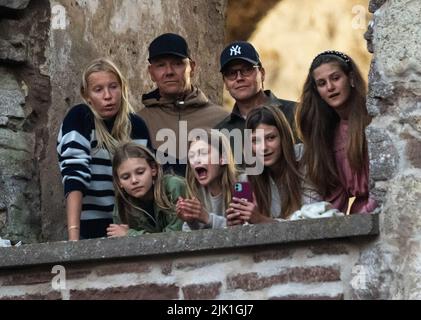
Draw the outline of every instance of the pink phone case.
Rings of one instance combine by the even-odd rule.
[[[241,199],[243,198],[249,200],[247,201],[252,202],[253,201],[251,184],[248,182],[238,182],[234,184],[233,198],[234,197]]]

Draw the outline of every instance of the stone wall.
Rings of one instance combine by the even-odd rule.
[[[42,74],[41,65],[45,62],[44,49],[47,41],[50,16],[50,9],[48,1],[0,1],[0,179],[0,235],[5,238],[30,242],[40,241],[41,225],[40,178],[40,163],[38,159],[43,156],[45,142],[48,136],[46,129],[49,108],[51,104],[51,88],[49,78]]]
[[[355,267],[361,249],[372,244],[378,232],[378,215],[354,215],[346,217],[285,222],[281,224],[240,226],[222,230],[204,230],[189,232],[175,232],[111,239],[94,239],[75,242],[62,242],[28,245],[17,248],[0,248],[0,255],[5,254],[0,263],[0,300],[15,299],[195,299],[348,299],[352,298],[352,288],[357,287],[365,288],[368,284],[364,275],[355,278],[353,274],[361,268]]]
[[[369,91],[368,108],[373,120],[367,131],[369,142],[371,165],[371,177],[373,181],[374,192],[382,204],[380,237],[377,242],[362,251],[359,261],[370,280],[370,286],[364,290],[356,290],[353,295],[357,298],[405,299],[421,299],[421,272],[421,200],[421,62],[421,2],[406,0],[372,0],[369,7],[373,14],[373,22],[366,36],[369,42],[368,47],[374,53],[369,78]]]
[[[158,35],[165,32],[176,32],[186,37],[198,66],[195,80],[213,101],[222,103],[222,85],[217,65],[219,60],[213,51],[222,51],[224,34],[223,25],[226,0],[198,1],[179,0],[171,1],[147,1],[143,0],[125,1],[71,0],[49,1],[10,1],[2,0],[0,4],[0,187],[0,237],[29,242],[64,239],[66,235],[63,195],[55,149],[58,130],[64,115],[72,105],[80,102],[79,85],[82,70],[92,59],[102,56],[108,56],[118,64],[130,82],[131,100],[135,108],[141,108],[141,95],[154,87],[147,72],[147,45]]]

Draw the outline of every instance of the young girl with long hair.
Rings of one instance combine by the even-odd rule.
[[[147,148],[131,142],[122,145],[116,149],[113,159],[113,181],[116,192],[116,207],[114,211],[114,223],[107,228],[107,233],[108,237],[131,236],[143,234],[181,230],[182,225],[182,221],[177,218],[175,205],[179,197],[186,197],[186,185],[184,179],[177,176],[167,175],[163,175],[161,166],[157,161],[152,153]]]
[[[325,51],[315,57],[310,67],[309,73],[305,82],[301,98],[296,115],[296,124],[301,139],[305,146],[302,162],[306,167],[309,180],[324,199],[330,203],[341,212],[359,213],[370,212],[374,210],[377,204],[369,195],[369,162],[365,129],[371,120],[366,107],[366,85],[357,66],[349,56],[341,52],[335,51]],[[350,200],[354,199],[352,206]]]
[[[319,201],[320,197],[306,185],[298,162],[301,151],[300,145],[295,146],[293,132],[284,115],[278,107],[264,106],[250,112],[246,120],[246,129],[252,129],[252,149],[258,159],[264,163],[263,174],[247,176],[252,184],[254,192],[254,202],[234,198],[227,211],[228,225],[241,224],[245,222],[252,224],[274,222],[280,219],[287,219],[303,205]],[[263,135],[255,134],[258,129],[263,131]]]
[[[183,230],[188,230],[210,228],[216,229],[226,227],[226,223],[225,212],[231,200],[233,187],[236,182],[246,180],[245,175],[240,175],[235,166],[233,157],[230,146],[229,139],[217,130],[207,130],[205,137],[199,137],[189,142],[188,151],[188,165],[186,171],[186,176],[189,198],[180,198],[177,204],[177,213],[180,218],[186,222],[183,225]]]
[[[61,172],[63,179],[65,197],[69,240],[75,240],[100,237],[106,237],[106,228],[112,221],[112,214],[114,206],[114,191],[112,182],[111,157],[117,144],[123,141],[128,141],[132,139],[138,143],[151,146],[148,130],[143,120],[135,114],[128,100],[128,87],[127,82],[115,64],[109,60],[102,58],[93,61],[83,72],[80,93],[86,103],[74,106],[66,115],[61,126],[57,143],[57,150]]]

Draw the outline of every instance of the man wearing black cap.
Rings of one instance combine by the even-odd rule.
[[[220,72],[222,73],[225,86],[229,93],[236,101],[231,114],[214,128],[232,130],[237,128],[243,131],[245,126],[245,120],[249,112],[264,105],[269,106],[277,106],[282,110],[293,129],[295,102],[279,99],[269,90],[264,90],[265,71],[260,60],[259,55],[255,48],[249,42],[241,41],[237,41],[228,45],[222,52],[220,58]]]
[[[165,161],[174,172],[184,176],[187,159],[186,141],[179,141],[188,137],[183,134],[197,128],[210,129],[225,118],[228,114],[222,107],[212,103],[198,87],[192,84],[192,79],[195,69],[195,63],[192,59],[186,40],[177,34],[167,33],[159,36],[153,40],[149,46],[149,65],[148,69],[151,79],[157,85],[157,89],[142,96],[142,101],[145,107],[140,112],[141,117],[145,120],[148,126],[153,146],[157,151],[158,158],[163,155],[160,146],[165,147],[164,143],[169,146],[175,146],[175,149],[170,148],[164,152]],[[173,134],[168,134],[170,130]]]

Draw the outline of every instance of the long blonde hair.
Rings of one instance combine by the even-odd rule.
[[[130,158],[140,158],[145,160],[151,168],[155,168],[157,172],[153,186],[154,202],[159,208],[166,209],[175,209],[173,204],[170,199],[168,199],[165,189],[162,168],[152,153],[148,148],[133,142],[127,142],[117,146],[113,157],[112,166],[113,182],[115,193],[117,207],[120,218],[123,223],[127,223],[129,221],[128,216],[132,208],[144,212],[146,211],[133,203],[134,199],[127,194],[124,189],[121,188],[119,184],[118,169],[123,162]]]
[[[279,189],[282,202],[280,216],[287,219],[294,211],[299,210],[301,206],[302,190],[301,186],[302,176],[299,171],[299,166],[296,160],[294,145],[294,136],[291,128],[282,111],[278,107],[264,106],[253,110],[248,115],[246,121],[245,128],[255,130],[260,124],[264,124],[276,127],[278,129],[281,141],[281,151],[280,158],[277,160],[280,166],[280,171],[276,173],[278,177],[272,177],[277,184],[281,184]],[[271,174],[269,168],[265,167],[263,173],[258,176],[250,176],[249,179],[252,183],[256,198],[257,204],[263,214],[270,216],[270,210],[272,201],[271,196],[270,178]]]
[[[112,155],[117,145],[121,142],[129,141],[132,129],[130,118],[130,113],[134,113],[134,109],[130,104],[128,98],[128,87],[127,82],[118,68],[113,62],[105,58],[100,58],[91,62],[91,63],[85,70],[82,76],[80,91],[81,95],[90,108],[94,115],[94,120],[96,133],[96,137],[98,142],[96,149],[106,148]],[[116,117],[111,133],[109,133],[102,118],[87,101],[88,95],[88,77],[95,72],[109,72],[115,75],[121,88],[122,95],[121,104]]]
[[[220,165],[222,169],[221,178],[221,188],[224,199],[225,208],[228,208],[232,197],[232,189],[239,173],[235,165],[234,159],[229,141],[226,136],[215,129],[205,130],[206,134],[207,140],[203,140],[199,138],[189,142],[188,149],[189,150],[193,142],[199,141],[201,140],[205,142],[218,153],[220,159],[224,159],[224,163]],[[187,191],[190,197],[196,197],[201,203],[205,203],[200,191],[201,186],[195,177],[193,170],[191,168],[190,164],[188,164],[186,170]],[[217,145],[213,144],[217,141]]]

